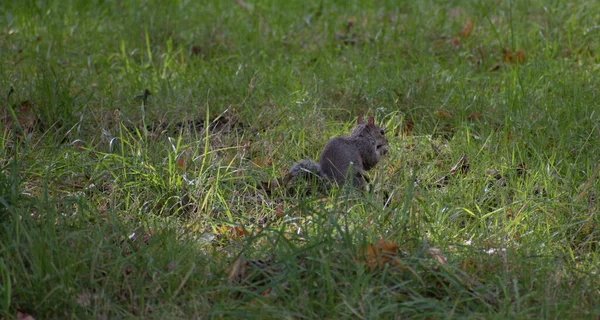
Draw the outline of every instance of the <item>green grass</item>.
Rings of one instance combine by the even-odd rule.
[[[39,318],[482,318],[599,318],[599,201],[600,107],[597,102],[600,3],[580,1],[305,1],[75,1],[5,1],[0,4],[0,123],[0,318],[14,318],[18,310]],[[296,160],[316,157],[329,138],[349,132],[358,115],[371,115],[387,129],[391,153],[369,174],[374,182],[365,193],[343,189],[307,196],[266,193],[261,184],[281,177]],[[393,245],[385,257],[372,256],[373,245],[382,239]],[[449,173],[464,154],[466,170]],[[469,35],[461,34],[469,20],[474,25]],[[523,63],[518,61],[516,51],[526,54]],[[139,98],[147,88],[152,95]]]

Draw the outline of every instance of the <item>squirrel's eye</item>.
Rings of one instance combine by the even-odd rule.
[[[383,135],[385,134],[385,133],[383,129],[382,128],[380,132],[382,136]]]

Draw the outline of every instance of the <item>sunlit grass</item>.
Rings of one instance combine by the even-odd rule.
[[[40,318],[176,318],[443,318],[591,318],[599,316],[598,227],[599,116],[596,95],[599,4],[586,1],[562,2],[537,0],[526,2],[352,1],[338,4],[325,2],[231,1],[188,2],[14,1],[0,4],[0,97],[2,102],[0,146],[0,317],[13,318],[18,311]],[[307,195],[266,188],[299,159],[316,158],[329,138],[349,132],[358,115],[372,115],[387,130],[391,153],[369,174],[374,183],[364,192],[342,188]]]

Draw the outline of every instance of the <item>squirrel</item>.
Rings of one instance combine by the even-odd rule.
[[[365,172],[372,168],[379,162],[380,158],[388,152],[388,142],[385,136],[385,131],[374,123],[374,118],[370,117],[366,123],[359,115],[357,124],[348,136],[343,136],[335,137],[329,140],[322,151],[318,163],[308,160],[302,160],[293,165],[284,179],[285,183],[299,176],[311,177],[309,176],[315,176],[327,182],[333,182],[339,184],[344,184],[348,178],[352,178],[352,185],[358,188],[362,188],[366,182],[370,182]]]

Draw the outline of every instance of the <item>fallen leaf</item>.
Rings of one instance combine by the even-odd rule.
[[[366,264],[369,269],[374,269],[379,266],[379,255],[378,251],[375,246],[371,244],[366,247],[363,252]]]
[[[468,117],[467,116],[468,120],[472,121],[479,120],[482,118],[482,114],[478,112],[471,112]]]
[[[525,62],[526,58],[526,56],[524,52],[520,49],[517,49],[515,52],[515,54],[517,62],[521,63]]]
[[[271,289],[269,288],[268,288],[260,294],[262,295],[260,296],[266,297],[271,293]]]
[[[242,256],[241,256],[236,259],[229,273],[229,282],[230,284],[241,283],[244,278],[245,274],[245,268],[246,270],[247,263],[246,259]]]
[[[284,216],[284,206],[282,202],[275,207],[275,213],[278,218],[280,218]]]
[[[255,157],[252,161],[255,166],[263,168],[263,167],[267,167],[272,166],[272,160],[267,158]]]
[[[176,160],[176,164],[179,169],[182,170],[185,168],[185,163],[183,158],[181,157],[180,157]]]
[[[394,254],[398,252],[398,246],[396,243],[382,239],[378,239],[377,241],[377,245],[381,250],[382,252],[390,254],[390,253]]]
[[[504,57],[503,58],[505,62],[512,63],[521,63],[525,62],[526,58],[526,56],[523,50],[521,49],[517,49],[517,50],[513,52],[513,51],[509,49],[503,48],[503,53]]]
[[[512,56],[513,54],[512,50],[508,49],[503,49],[504,58],[503,56],[503,58],[505,62],[514,63],[513,57]]]
[[[460,38],[456,37],[452,37],[450,41],[451,45],[455,48],[459,48],[461,44],[461,42]]]
[[[427,252],[437,263],[442,264],[447,264],[446,258],[445,257],[442,252],[439,248],[432,247],[427,249]]]
[[[459,34],[461,37],[465,38],[470,36],[474,26],[470,18],[468,18],[465,23],[465,24],[463,28]]]
[[[35,320],[35,318],[29,314],[20,310],[17,310],[17,315],[16,319],[19,320]]]
[[[382,267],[386,264],[394,265],[398,265],[398,246],[396,243],[382,239],[378,239],[375,245],[371,244],[369,245],[359,252],[359,256],[364,257],[364,261],[369,269],[373,270],[379,267]]]
[[[449,113],[443,110],[440,109],[435,111],[434,112],[435,117],[439,119],[440,120],[450,120],[452,117],[453,116]]]

